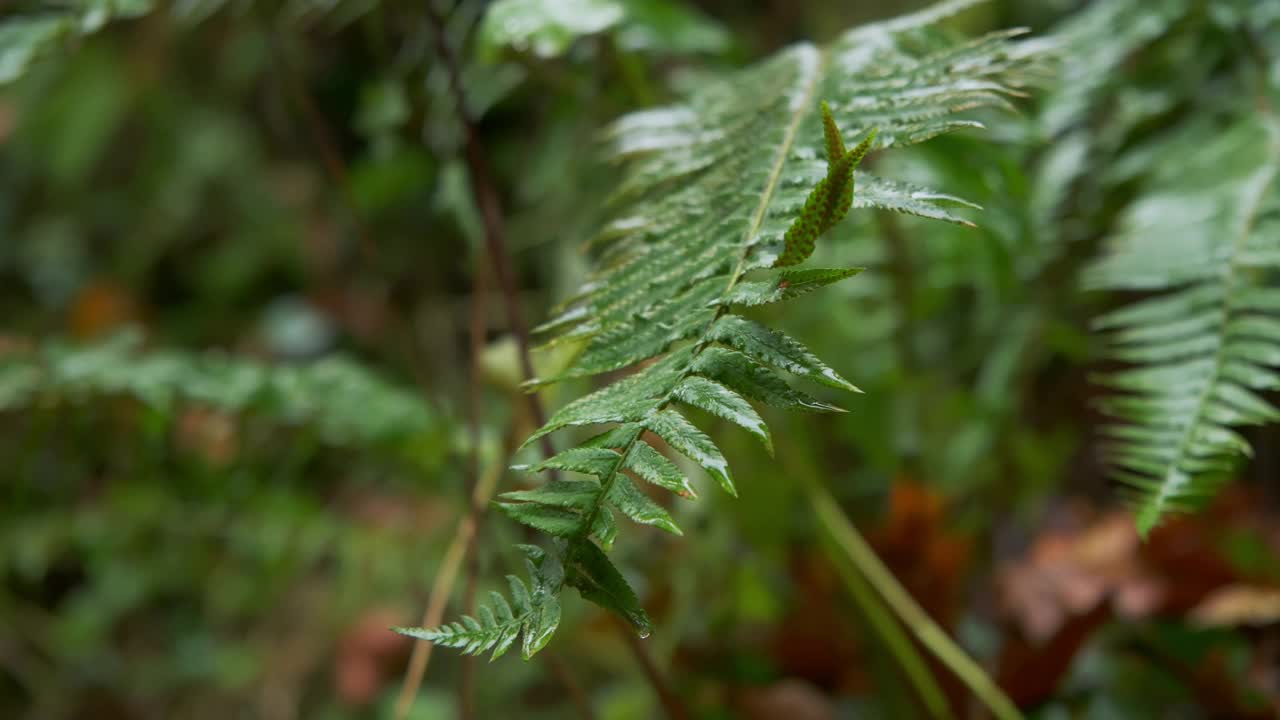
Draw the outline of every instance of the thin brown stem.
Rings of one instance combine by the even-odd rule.
[[[472,194],[481,215],[485,244],[498,286],[502,294],[507,322],[517,341],[521,371],[526,380],[535,376],[531,358],[529,333],[523,314],[510,262],[504,216],[498,191],[483,144],[480,139],[476,121],[468,107],[457,58],[447,39],[444,19],[429,0],[426,5],[428,15],[434,27],[438,55],[446,70],[453,102],[464,136],[464,158],[467,164]],[[530,392],[528,396],[529,408],[536,425],[540,427],[545,423],[546,414],[538,396]],[[549,457],[555,453],[548,437],[541,440],[542,451]]]
[[[471,332],[472,359],[470,376],[471,394],[469,413],[469,432],[472,443],[472,460],[467,489],[469,512],[460,522],[433,581],[427,605],[420,625],[427,627],[439,626],[461,564],[468,557],[467,613],[474,603],[475,587],[474,554],[471,550],[481,522],[482,512],[501,473],[496,469],[481,479],[479,455],[479,401],[478,347],[483,345],[484,321],[485,273],[478,269],[473,297]],[[285,91],[302,116],[323,168],[330,181],[342,195],[349,176],[347,167],[324,117],[304,83],[297,76],[284,51],[277,53],[277,62]],[[401,719],[407,717],[425,674],[433,645],[429,642],[420,640],[415,642],[394,711],[394,718]],[[365,233],[358,217],[352,213],[360,250],[369,260],[377,261],[378,248]],[[464,718],[472,717],[469,668],[465,665],[459,703]]]
[[[477,480],[470,500],[472,510],[460,521],[433,580],[429,595],[428,602],[420,623],[421,627],[435,627],[441,624],[443,614],[465,556],[476,535],[478,524],[475,508],[486,506],[502,474],[503,462],[494,462]],[[429,661],[433,644],[424,640],[416,640],[393,715],[398,720],[402,720],[407,717],[423,678]]]
[[[501,474],[497,468],[481,476],[479,453],[479,424],[482,400],[479,359],[482,353],[486,326],[488,285],[483,253],[477,260],[470,329],[470,362],[469,433],[472,443],[472,462],[468,485],[469,509],[456,530],[432,584],[421,625],[428,628],[439,625],[462,562],[467,564],[464,612],[471,613],[474,608],[479,566],[474,541],[483,523],[485,509]],[[522,370],[526,380],[533,377],[528,334],[520,310],[505,248],[505,233],[500,206],[470,118],[463,103],[458,104],[459,113],[467,132],[467,160],[471,169],[472,189],[484,217],[486,248],[505,298],[508,321],[520,347]],[[324,117],[304,83],[299,80],[284,53],[278,55],[285,91],[302,114],[327,176],[338,189],[344,189],[350,174]],[[419,639],[414,646],[393,714],[399,720],[407,717],[425,674],[434,644]],[[552,655],[553,672],[564,685],[583,720],[594,720],[593,712],[581,688],[561,661]],[[464,657],[459,703],[462,718],[474,718],[474,658]],[[364,231],[359,218],[352,213],[360,251],[374,261],[378,256],[377,246]],[[539,427],[546,421],[539,397],[530,395],[530,412]],[[455,63],[450,65],[454,97],[461,98]],[[548,438],[541,444],[546,455],[555,454]],[[443,20],[430,9],[439,29]],[[450,53],[441,40],[442,52]]]
[[[281,82],[289,99],[301,114],[308,133],[325,172],[340,198],[348,198],[349,170],[336,141],[334,133],[306,84],[301,78],[286,49],[281,48],[278,41],[273,41],[274,54]],[[359,250],[367,261],[376,266],[378,255],[377,246],[366,231],[359,215],[352,206],[348,208]]]
[[[464,156],[468,168],[472,193],[481,215],[486,246],[497,282],[503,296],[508,325],[516,338],[522,374],[526,380],[534,378],[528,330],[522,312],[507,249],[505,222],[500,199],[484,147],[466,101],[458,60],[446,36],[445,20],[431,2],[427,0],[426,12],[434,28],[438,55],[447,72],[453,103],[464,134]],[[684,720],[689,716],[652,659],[629,627],[620,627],[622,633],[669,717]],[[531,392],[528,397],[530,411],[537,426],[545,425],[546,413],[539,396]],[[545,457],[556,454],[549,438],[544,436],[540,444]]]
[[[483,398],[482,371],[480,359],[483,351],[487,322],[488,274],[485,269],[486,259],[483,251],[476,253],[469,333],[470,366],[469,373],[468,432],[471,442],[471,467],[468,496],[473,498],[468,512],[474,519],[475,536],[479,534],[483,522],[485,505],[475,502],[474,485],[480,474],[480,432]],[[474,696],[475,680],[475,658],[466,654],[463,658],[459,689],[459,717],[463,720],[472,720],[475,716]],[[479,572],[479,554],[476,542],[471,542],[466,555],[466,580],[462,612],[468,615],[474,615]]]

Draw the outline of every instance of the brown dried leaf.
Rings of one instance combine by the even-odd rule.
[[[1221,588],[1213,592],[1191,611],[1190,616],[1193,621],[1201,625],[1210,627],[1229,626],[1262,626],[1280,623],[1280,589],[1236,584]]]
[[[1051,532],[1039,538],[1023,560],[1003,569],[998,580],[1001,607],[1033,644],[1045,643],[1073,617],[1088,614],[1109,599],[1115,612],[1125,617],[1140,617],[1151,613],[1159,607],[1166,593],[1166,583],[1149,572],[1139,557],[1140,541],[1131,518],[1125,512],[1114,512],[1079,530]]]
[[[833,720],[836,716],[830,700],[814,686],[804,681],[793,679],[785,679],[768,686],[743,689],[738,695],[736,704],[745,720],[773,720],[779,718],[790,720]]]
[[[345,702],[354,705],[364,705],[374,701],[387,683],[393,681],[403,656],[408,653],[411,643],[409,639],[390,631],[391,627],[407,624],[409,616],[403,611],[391,608],[371,608],[363,613],[347,630],[341,639],[335,658],[334,675],[337,695]]]
[[[129,289],[121,285],[108,281],[99,281],[87,285],[80,291],[71,304],[69,312],[68,329],[71,335],[82,340],[100,337],[128,325],[138,322],[141,316],[138,305]]]

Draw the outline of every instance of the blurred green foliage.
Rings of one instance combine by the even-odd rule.
[[[0,718],[389,717],[408,650],[385,627],[417,623],[433,573],[465,507],[473,450],[488,468],[534,428],[515,386],[514,355],[495,283],[477,283],[482,232],[461,153],[462,135],[431,25],[418,3],[366,1],[15,2],[0,8],[0,367]],[[1147,295],[1083,290],[1082,278],[1155,182],[1184,166],[1165,139],[1179,136],[1191,151],[1280,103],[1280,4],[1245,0],[994,1],[948,21],[968,34],[1023,24],[1059,62],[1012,114],[974,112],[988,127],[875,158],[870,170],[982,205],[950,210],[977,229],[854,209],[819,247],[813,266],[867,266],[858,278],[752,316],[794,334],[864,391],[843,415],[814,417],[766,411],[777,459],[744,434],[702,418],[735,468],[740,497],[664,504],[686,536],[636,531],[613,555],[656,625],[648,646],[697,717],[916,717],[921,707],[818,550],[812,519],[792,477],[821,477],[905,584],[1035,718],[1269,717],[1280,700],[1275,618],[1193,620],[1217,592],[1277,587],[1276,427],[1243,430],[1256,455],[1207,514],[1158,529],[1147,543],[1097,528],[1118,497],[1109,483],[1096,373],[1120,369],[1091,320]],[[625,112],[662,104],[800,38],[826,42],[848,26],[900,12],[897,5],[654,0],[501,1],[448,4],[446,34],[460,55],[466,100],[494,169],[526,316],[541,321],[588,273],[579,247],[600,221],[617,168],[599,162],[599,128]],[[570,599],[554,650],[603,718],[649,718],[659,712],[641,671],[597,611]],[[507,658],[479,668],[476,717],[576,717],[551,661]],[[489,590],[520,563],[518,527],[495,516],[479,535],[480,589]],[[413,717],[454,717],[461,659],[437,652]],[[469,309],[482,298],[486,328],[477,435],[467,432]],[[1037,642],[1025,618],[1035,608],[1056,611],[1063,620]],[[553,409],[592,389],[581,379],[543,393]],[[1084,592],[1021,596],[1059,581]],[[1251,277],[1274,288],[1274,266]],[[500,489],[526,488],[513,474]]]

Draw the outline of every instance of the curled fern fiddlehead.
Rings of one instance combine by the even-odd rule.
[[[774,268],[799,264],[813,254],[816,238],[844,218],[852,206],[855,182],[854,170],[871,147],[878,132],[872,127],[866,138],[850,151],[846,151],[839,129],[827,103],[822,101],[821,109],[827,153],[828,173],[817,184],[807,197],[801,212],[784,235],[784,250],[774,263]]]

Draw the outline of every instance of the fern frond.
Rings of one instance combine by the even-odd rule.
[[[720,52],[729,44],[729,32],[687,3],[667,1],[638,3],[619,0],[495,0],[488,8],[479,31],[478,42],[482,55],[494,56],[503,47],[545,58],[564,56],[578,38],[605,33],[611,34],[619,46],[629,51],[651,51],[685,53]]]
[[[14,13],[0,21],[0,86],[17,80],[39,61],[72,47],[82,40],[116,22],[138,19],[158,10],[165,11],[175,20],[186,25],[194,25],[226,9],[242,13],[250,4],[219,0],[205,0],[195,3],[159,3],[153,0],[69,0],[64,2],[48,2],[34,11]],[[344,0],[285,0],[272,9],[290,25],[304,25],[307,21],[325,19],[335,26],[351,22],[367,13],[376,3]]]
[[[8,83],[22,76],[33,63],[56,50],[98,30],[111,21],[139,17],[152,11],[152,0],[124,0],[120,2],[98,3],[81,2],[55,6],[44,12],[12,16],[0,23],[0,84]]]
[[[133,398],[168,418],[182,402],[242,415],[251,414],[270,418],[282,424],[311,426],[327,442],[343,446],[366,446],[383,443],[418,444],[441,428],[438,420],[416,394],[390,385],[349,360],[333,357],[309,365],[274,366],[215,353],[200,354],[176,350],[143,350],[137,332],[124,332],[104,341],[78,345],[49,340],[32,349],[8,351],[0,355],[0,413],[53,403],[81,403],[103,398],[124,397]]]
[[[477,654],[492,650],[491,660],[495,660],[509,650],[518,638],[522,638],[522,654],[527,659],[546,645],[559,623],[561,611],[558,596],[564,581],[564,569],[556,555],[547,553],[535,546],[521,545],[520,549],[526,554],[526,567],[532,581],[531,588],[516,576],[507,576],[511,594],[510,603],[501,593],[491,592],[489,602],[477,610],[479,617],[465,616],[459,621],[434,629],[396,627],[394,631],[404,635],[459,649],[468,654]]]
[[[873,146],[870,140],[846,152],[841,132],[865,138],[875,129],[877,150],[912,144],[954,129],[978,125],[955,115],[976,106],[1005,106],[1028,62],[1008,31],[965,41],[937,26],[937,21],[973,3],[948,2],[914,15],[854,29],[826,47],[802,43],[695,93],[682,104],[632,114],[617,121],[606,133],[623,176],[610,204],[612,219],[589,245],[598,254],[595,274],[557,316],[538,330],[552,342],[577,342],[583,349],[567,370],[538,384],[635,368],[635,372],[563,407],[525,443],[568,427],[605,425],[614,427],[527,470],[558,469],[586,475],[588,480],[556,480],[538,489],[505,494],[497,506],[511,517],[554,537],[566,569],[565,582],[592,601],[623,616],[643,635],[650,627],[636,597],[603,552],[614,541],[613,509],[635,521],[678,532],[668,513],[633,487],[632,476],[692,498],[691,484],[651,443],[657,439],[696,463],[732,496],[737,492],[727,460],[710,437],[686,418],[682,408],[696,408],[741,426],[770,447],[769,432],[750,400],[785,408],[830,411],[837,409],[792,388],[779,371],[844,390],[858,389],[797,340],[736,313],[742,308],[782,301],[854,275],[857,269],[772,270],[773,265],[800,261],[812,248],[803,245],[841,219],[850,206],[873,206],[958,222],[945,208],[957,201],[944,194],[858,172],[855,194],[853,166]],[[787,237],[789,229],[807,221],[805,238]]]
[[[1041,120],[1048,135],[1057,135],[1077,123],[1093,108],[1099,107],[1098,98],[1104,89],[1115,84],[1123,75],[1116,71],[1126,62],[1131,61],[1135,52],[1166,33],[1172,25],[1187,14],[1196,4],[1186,0],[1111,0],[1093,3],[1068,17],[1054,29],[1046,40],[1061,60],[1059,78],[1041,113]]]
[[[1105,409],[1126,423],[1106,429],[1115,476],[1134,491],[1139,529],[1146,534],[1168,513],[1193,509],[1230,477],[1241,456],[1251,455],[1251,447],[1235,428],[1280,420],[1280,411],[1258,394],[1280,388],[1280,132],[1280,121],[1264,111],[1239,119],[1224,130],[1201,124],[1156,149],[1162,161],[1144,194],[1130,207],[1107,255],[1092,268],[1086,280],[1093,288],[1160,292],[1098,319],[1097,326],[1110,333],[1114,357],[1134,366],[1103,378],[1121,393],[1106,400]]]

